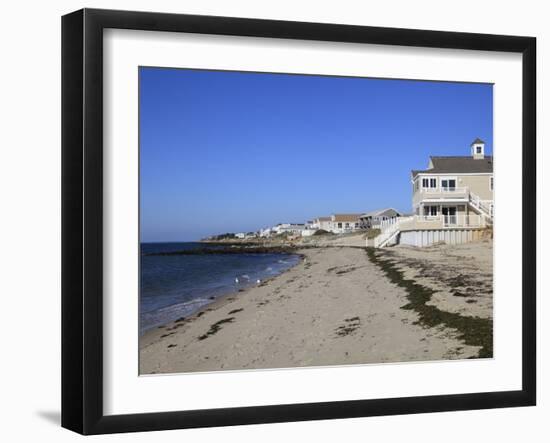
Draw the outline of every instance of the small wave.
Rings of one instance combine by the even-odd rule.
[[[184,302],[159,308],[146,312],[141,313],[142,316],[147,316],[151,315],[152,316],[161,314],[167,312],[171,312],[175,310],[189,308],[187,307],[192,307],[196,305],[202,305],[209,302],[209,300],[204,298],[196,298],[191,300]]]
[[[189,301],[168,306],[155,310],[144,313],[141,313],[140,328],[141,334],[147,330],[157,326],[166,324],[180,317],[186,317],[193,314],[195,312],[212,301],[202,298],[197,298]]]
[[[180,317],[188,317],[210,303],[221,295],[235,291],[243,287],[247,287],[279,274],[299,262],[298,258],[291,255],[283,257],[273,255],[268,257],[260,257],[258,264],[254,264],[256,257],[252,260],[247,259],[243,261],[237,256],[231,258],[237,265],[232,271],[229,265],[227,271],[221,268],[220,279],[216,273],[213,277],[207,277],[199,273],[197,279],[191,279],[186,273],[191,272],[192,268],[188,271],[184,270],[183,274],[188,279],[176,284],[166,284],[164,290],[159,282],[163,283],[165,276],[162,271],[168,269],[168,277],[172,277],[173,270],[170,263],[167,264],[168,268],[164,267],[148,269],[156,279],[152,281],[159,288],[148,289],[148,294],[154,292],[150,298],[150,305],[157,304],[154,296],[158,293],[164,297],[166,301],[171,299],[176,301],[176,304],[160,307],[156,307],[150,310],[140,310],[140,333],[159,325],[163,325]],[[217,267],[217,260],[212,260]],[[181,287],[185,291],[180,294]],[[153,262],[152,267],[157,265]],[[188,298],[194,295],[193,299]]]

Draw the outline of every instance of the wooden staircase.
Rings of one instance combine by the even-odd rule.
[[[381,248],[386,246],[394,239],[399,235],[400,231],[400,223],[401,217],[395,217],[388,220],[383,221],[380,226],[381,232],[378,236],[374,238],[374,248]]]
[[[469,194],[469,204],[478,212],[485,217],[486,220],[491,224],[493,220],[493,215],[491,207],[482,201],[479,196],[471,192]]]

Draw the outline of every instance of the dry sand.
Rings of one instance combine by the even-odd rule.
[[[476,357],[481,347],[466,345],[457,330],[440,325],[431,328],[415,323],[420,318],[415,311],[401,308],[408,303],[406,290],[390,281],[378,265],[370,261],[364,248],[331,247],[299,250],[306,258],[294,268],[260,285],[226,297],[210,305],[196,315],[148,332],[140,339],[140,372],[144,374],[312,366],[451,359]],[[380,253],[392,255],[392,260],[411,268],[410,272],[427,284],[435,284],[436,277],[421,271],[419,263],[434,262],[434,269],[454,267],[454,275],[476,269],[477,254],[487,264],[487,273],[491,270],[489,244],[452,247],[433,247],[430,251],[411,248],[391,248]],[[465,297],[449,296],[449,287],[444,287],[447,295],[433,298],[440,308],[455,310],[467,315],[492,315],[491,299],[486,290],[482,295]],[[477,303],[465,303],[475,296]]]

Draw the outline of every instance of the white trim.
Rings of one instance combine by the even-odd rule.
[[[418,173],[414,176],[413,177],[413,182],[417,177],[424,176],[455,176],[465,176],[492,175],[495,173],[491,172],[486,172],[488,173]]]
[[[443,203],[462,202],[468,202],[468,198],[439,198],[437,199],[421,199],[423,200],[418,203]]]

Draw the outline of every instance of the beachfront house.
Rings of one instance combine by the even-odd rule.
[[[427,246],[437,242],[454,243],[464,243],[480,237],[485,229],[492,225],[494,208],[493,195],[494,180],[493,175],[493,157],[485,154],[485,142],[477,137],[470,145],[470,156],[431,156],[426,170],[411,170],[412,204],[414,215],[407,217],[397,217],[380,223],[382,232],[374,241],[374,246],[381,247],[397,243],[419,246]]]
[[[493,217],[493,160],[492,156],[485,155],[485,143],[477,137],[470,146],[471,152],[470,156],[431,157],[428,168],[424,170],[413,170],[411,176],[413,196],[413,210],[415,214],[428,220],[439,217],[443,222],[445,226],[452,227],[458,225],[480,224],[480,217],[490,222]]]
[[[360,218],[362,214],[332,214],[330,222],[328,231],[338,234],[345,233],[349,233],[360,229]]]
[[[403,215],[393,208],[386,208],[373,211],[371,211],[361,215],[359,219],[361,229],[365,229],[378,228],[382,222]]]

